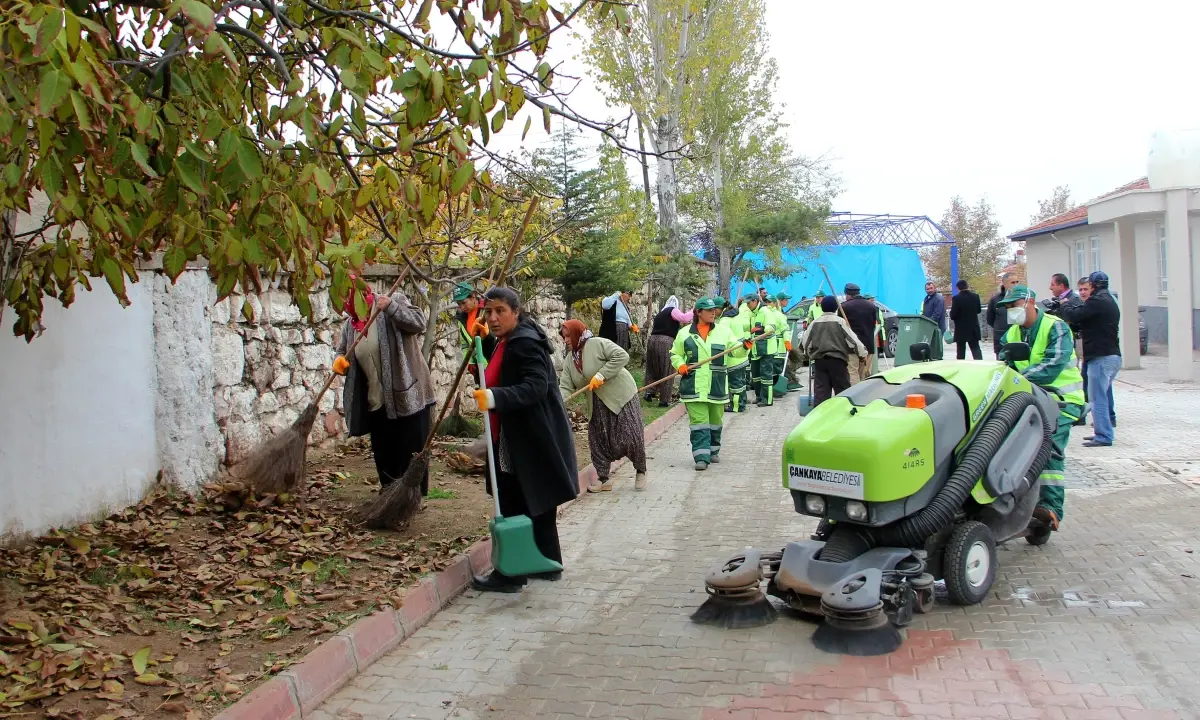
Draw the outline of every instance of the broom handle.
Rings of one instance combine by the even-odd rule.
[[[728,354],[736,350],[740,347],[742,343],[703,360],[693,365],[688,366],[689,373],[694,370]],[[637,393],[641,393],[675,378],[678,373],[674,373],[642,387],[638,388]],[[752,343],[774,334],[774,330],[757,335],[751,336],[748,340]]]
[[[356,336],[343,355],[349,357],[363,338],[379,313],[379,304],[375,303],[363,328]],[[318,404],[329,389],[338,375],[331,372],[326,381],[314,399],[313,404]],[[395,293],[407,275],[409,268],[407,263],[388,292],[389,296]]]
[[[494,517],[502,518],[498,489],[497,474],[496,466],[498,462],[498,458],[494,452],[489,411],[484,410],[482,414],[486,448],[488,454],[487,463],[494,502]],[[485,372],[482,366],[482,340],[476,337],[474,347],[478,372],[479,389],[487,391]]]
[[[457,371],[446,401],[442,405],[436,420],[432,425],[422,452],[428,452],[432,446],[438,430],[445,417],[450,406],[450,399],[456,395],[459,386],[472,359],[472,353],[466,353]],[[498,277],[490,273],[488,282],[489,286],[494,280],[503,283],[506,274],[515,256],[517,248],[523,240],[527,228],[539,201],[539,197],[533,196],[523,221],[511,245],[504,264]],[[478,355],[482,357],[482,348],[480,343]],[[495,272],[495,264],[491,270]]]
[[[848,322],[848,318],[845,314],[831,279],[824,265],[819,265],[826,280],[830,285],[832,294],[837,304],[838,313]]]

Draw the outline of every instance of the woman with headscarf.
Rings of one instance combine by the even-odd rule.
[[[414,454],[421,450],[430,429],[432,407],[436,401],[428,368],[423,355],[421,338],[426,328],[425,313],[413,306],[404,294],[375,296],[369,289],[364,299],[369,317],[371,307],[376,305],[381,309],[371,327],[366,328],[367,317],[359,317],[352,295],[345,303],[344,310],[349,317],[335,345],[334,371],[345,376],[344,409],[349,436],[369,435],[380,484],[384,488],[405,473]],[[348,359],[344,354],[356,335],[365,328],[367,332]],[[427,471],[421,486],[422,497],[428,493],[429,478]]]
[[[503,516],[526,515],[531,519],[534,540],[543,557],[563,562],[556,520],[557,507],[578,497],[578,475],[573,433],[561,395],[554,384],[555,374],[551,344],[544,330],[522,311],[519,294],[507,287],[494,287],[485,294],[485,317],[491,334],[496,340],[484,372],[487,388],[474,391],[473,397],[482,412],[488,412],[495,456],[487,461],[496,463],[500,508]],[[494,570],[489,576],[474,577],[473,586],[478,590],[516,593],[526,585],[527,577],[511,577]],[[556,580],[562,577],[560,571],[537,576],[542,579]]]
[[[609,475],[611,464],[623,457],[628,457],[635,467],[635,490],[644,490],[648,484],[643,419],[635,381],[626,368],[629,361],[629,354],[614,342],[593,335],[581,321],[573,319],[562,324],[561,333],[570,355],[560,376],[559,387],[564,398],[585,387],[592,392],[592,408],[588,428],[590,455],[598,479],[588,486],[588,492],[611,491],[613,486]]]
[[[645,383],[649,384],[668,376],[674,375],[676,371],[671,362],[671,347],[682,326],[692,322],[693,312],[681,313],[678,298],[672,295],[653,319],[651,332],[646,351],[646,360]],[[675,382],[665,382],[646,394],[646,401],[652,401],[656,393],[659,398],[659,407],[668,407],[672,399]]]

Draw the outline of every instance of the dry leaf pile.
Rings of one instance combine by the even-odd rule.
[[[258,500],[232,485],[210,485],[202,499],[158,490],[141,503],[103,521],[49,534],[21,549],[0,550],[0,717],[25,716],[113,720],[121,718],[180,716],[207,717],[248,691],[253,684],[295,661],[325,637],[384,604],[398,605],[404,589],[425,573],[443,568],[476,538],[467,536],[434,540],[365,531],[351,525],[340,507],[319,501],[345,477],[338,473],[310,471],[312,501],[303,512],[270,496]]]

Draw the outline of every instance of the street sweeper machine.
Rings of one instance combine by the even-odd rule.
[[[697,622],[736,628],[771,622],[777,613],[767,594],[793,609],[822,619],[812,639],[819,649],[862,656],[890,652],[901,644],[898,628],[934,606],[936,581],[943,580],[951,603],[973,605],[986,598],[996,574],[996,543],[1021,537],[1036,545],[1048,541],[1050,529],[1030,523],[1040,490],[1039,476],[1055,450],[1051,440],[1059,415],[1059,400],[1003,363],[918,362],[887,370],[814,407],[788,436],[782,449],[781,477],[798,513],[821,519],[812,538],[788,542],[782,550],[742,550],[715,567],[706,577],[707,601],[692,617]],[[1028,346],[1017,342],[1004,347],[1011,360],[1028,359]],[[930,356],[923,342],[910,348],[914,361]]]

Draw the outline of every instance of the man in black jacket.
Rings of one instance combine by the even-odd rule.
[[[846,300],[840,305],[851,330],[858,338],[865,348],[874,349],[873,338],[877,312],[875,303],[862,297],[860,287],[854,283],[846,283],[844,290]],[[856,355],[852,355],[847,357],[850,381],[852,385],[868,378],[872,373],[872,364],[870,355],[863,361]]]
[[[979,316],[982,310],[979,295],[969,290],[967,280],[959,280],[956,286],[959,291],[952,300],[949,317],[954,324],[954,338],[956,345],[956,357],[960,360],[965,359],[965,351],[969,344],[973,360],[983,360],[980,344],[981,334],[979,323]]]
[[[1120,317],[1119,307],[1109,291],[1109,278],[1103,271],[1095,271],[1089,277],[1091,291],[1087,300],[1062,303],[1057,309],[1058,316],[1078,327],[1083,335],[1083,351],[1086,362],[1087,381],[1092,408],[1094,435],[1085,438],[1084,447],[1107,447],[1113,444],[1113,429],[1116,419],[1111,389],[1121,365],[1121,356],[1118,337]]]

